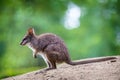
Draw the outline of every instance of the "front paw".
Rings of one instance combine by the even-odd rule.
[[[32,57],[37,58],[37,55],[35,54],[32,55],[34,56]]]

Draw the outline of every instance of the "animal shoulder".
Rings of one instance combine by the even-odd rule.
[[[42,33],[44,34],[40,34],[39,37],[44,36],[56,36],[56,34],[50,33]]]
[[[58,40],[62,40],[60,37],[55,34],[51,33],[45,33],[40,35],[39,34],[38,39],[48,39],[48,40],[50,39],[54,40],[52,39]]]

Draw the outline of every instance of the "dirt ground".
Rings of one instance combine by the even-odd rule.
[[[57,69],[48,71],[43,73],[35,74],[35,73],[40,71],[40,70],[28,73],[21,75],[11,77],[3,79],[4,80],[120,80],[120,56],[117,56],[118,59],[115,61],[108,61],[93,63],[86,64],[82,65],[78,65],[74,66],[68,65],[64,63],[60,65],[59,64]]]

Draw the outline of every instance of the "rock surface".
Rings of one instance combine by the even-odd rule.
[[[73,66],[69,65],[68,65],[64,63],[60,65],[58,65],[58,68],[54,70],[52,70],[45,72],[37,74],[34,73],[39,72],[39,70],[37,71],[32,72],[21,75],[11,77],[3,79],[4,80],[120,80],[120,56],[117,56],[118,59],[114,61],[115,60],[111,61],[108,61],[93,63],[86,64]]]

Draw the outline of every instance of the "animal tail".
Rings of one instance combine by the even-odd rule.
[[[96,59],[86,60],[74,62],[70,60],[65,63],[72,65],[85,64],[91,63],[100,62],[111,60],[118,59],[115,57],[104,57],[106,58],[102,58]]]

